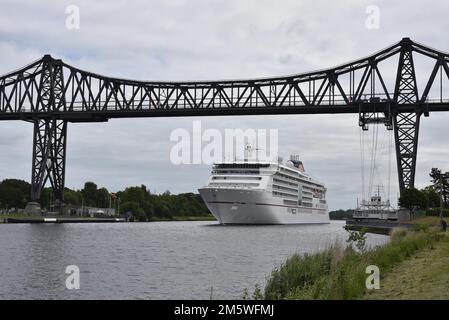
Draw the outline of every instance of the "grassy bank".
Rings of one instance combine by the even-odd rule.
[[[398,264],[382,279],[380,290],[372,290],[366,293],[362,298],[365,299],[426,299],[449,299],[449,234],[448,234],[430,248],[419,251],[408,259]]]
[[[407,223],[418,225],[426,225],[430,227],[431,226],[439,226],[441,222],[440,221],[440,217],[434,216],[427,216],[423,217],[412,220],[409,222]]]
[[[350,246],[344,247],[336,245],[322,252],[314,254],[307,254],[303,256],[296,254],[291,257],[282,265],[273,271],[267,282],[263,296],[266,299],[360,299],[366,292],[365,282],[367,277],[366,266],[375,265],[380,269],[381,278],[393,270],[395,266],[411,257],[419,251],[434,248],[435,244],[439,242],[442,237],[441,233],[433,229],[417,231],[401,229],[396,229],[391,236],[391,240],[388,244],[369,250],[357,251]]]

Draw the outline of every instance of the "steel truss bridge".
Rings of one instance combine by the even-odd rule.
[[[404,37],[401,41],[367,57],[329,69],[280,77],[238,80],[171,82],[129,80],[109,77],[78,69],[48,55],[23,68],[0,77],[0,120],[24,120],[34,124],[31,193],[32,200],[38,201],[45,184],[50,181],[56,199],[63,205],[65,171],[67,128],[68,123],[106,121],[111,118],[144,117],[201,116],[284,114],[333,114],[354,113],[359,115],[359,125],[367,131],[369,124],[384,124],[387,129],[394,131],[400,191],[414,186],[420,118],[434,111],[449,111],[449,88],[449,55],[415,42]],[[425,60],[425,66],[418,67],[417,60]]]

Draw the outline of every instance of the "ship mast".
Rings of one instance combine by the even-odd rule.
[[[248,159],[252,158],[252,152],[255,151],[256,157],[256,162],[258,162],[258,151],[263,150],[257,147],[255,148],[254,149],[250,143],[248,143],[245,148],[247,154],[245,159],[243,160],[248,161]]]

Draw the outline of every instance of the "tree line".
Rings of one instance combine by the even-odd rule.
[[[447,216],[449,212],[449,172],[443,172],[437,168],[432,168],[430,174],[431,180],[431,184],[423,189],[409,188],[404,190],[401,195],[399,201],[400,208],[415,209],[427,210],[427,215],[438,215],[441,206],[443,209],[444,215]]]
[[[210,214],[200,195],[192,193],[185,193],[174,195],[167,191],[161,194],[153,194],[145,185],[128,187],[123,190],[113,193],[103,187],[99,187],[93,182],[86,182],[81,190],[74,190],[69,188],[65,188],[64,193],[64,201],[66,205],[103,208],[107,208],[111,207],[116,209],[119,215],[123,215],[130,212],[136,220],[143,221],[147,221],[157,219],[169,219],[175,216],[206,216]],[[6,179],[0,182],[0,209],[17,209],[24,208],[30,200],[30,184],[26,181],[14,179]],[[45,210],[50,210],[54,200],[51,188],[44,188],[41,195],[40,201],[41,207]]]
[[[145,185],[129,187],[115,193],[111,193],[104,187],[99,188],[94,182],[86,182],[82,190],[73,190],[65,187],[64,194],[65,204],[75,206],[82,206],[104,208],[116,208],[119,215],[123,215],[129,212],[139,221],[147,221],[157,219],[169,219],[175,216],[206,216],[210,214],[200,195],[192,193],[185,193],[173,195],[168,191],[161,194],[153,194]],[[399,200],[399,204],[402,208],[427,210],[428,214],[438,215],[441,201],[446,217],[449,213],[449,172],[443,172],[439,169],[433,167],[430,174],[432,184],[420,190],[414,188],[410,188],[403,191]],[[14,179],[6,179],[0,182],[0,209],[24,208],[30,200],[30,184],[26,181]],[[49,209],[54,200],[51,188],[44,188],[41,195],[40,204],[43,209]],[[330,212],[331,219],[346,219],[350,217],[352,210],[337,210]]]
[[[339,210],[334,210],[329,212],[329,218],[332,220],[345,220],[350,219],[354,216],[353,215],[354,210],[352,209],[342,210],[344,209],[337,209]]]

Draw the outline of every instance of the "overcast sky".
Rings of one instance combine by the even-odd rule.
[[[80,68],[107,75],[142,80],[188,80],[262,77],[298,73],[329,67],[367,55],[407,37],[449,53],[449,42],[445,34],[449,27],[449,3],[445,1],[365,1],[356,0],[336,1],[191,0],[79,1],[38,1],[0,0],[0,74],[4,74],[39,58],[47,53]],[[224,129],[229,128],[279,129],[279,153],[286,157],[292,153],[299,154],[305,165],[305,169],[325,183],[328,189],[328,201],[331,209],[354,207],[361,190],[359,131],[357,115],[286,115],[280,116],[120,119],[112,120],[106,123],[70,124],[68,136],[66,187],[81,188],[84,182],[90,180],[114,192],[127,186],[145,184],[154,192],[192,192],[206,183],[210,170],[208,165],[173,165],[170,161],[170,132],[178,127],[192,131],[192,120],[201,120],[204,128]],[[0,122],[0,179],[11,178],[31,180],[32,125],[25,122]],[[429,183],[428,173],[433,166],[449,171],[448,126],[449,114],[434,113],[421,121],[416,184],[420,188]],[[66,7],[73,4],[80,9],[80,30],[66,29]],[[379,7],[379,29],[366,28],[366,22],[370,15],[365,11],[370,4]],[[383,164],[379,169],[382,182],[387,187],[388,147],[382,153]],[[394,153],[392,159],[391,194],[398,192]],[[388,133],[380,126],[379,138],[388,141]]]

